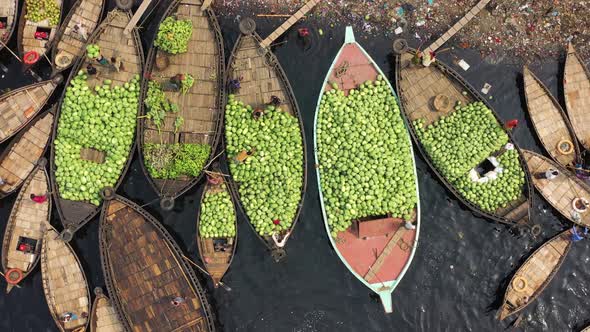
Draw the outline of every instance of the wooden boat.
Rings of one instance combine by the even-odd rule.
[[[112,195],[107,197],[101,212],[99,236],[100,255],[107,288],[119,316],[128,331],[146,330],[153,331],[215,331],[210,308],[198,280],[184,259],[184,255],[172,237],[158,221],[138,205],[122,197]],[[172,304],[175,299],[178,305]]]
[[[576,159],[579,155],[579,148],[573,132],[573,129],[565,113],[558,102],[551,94],[544,84],[525,66],[523,71],[525,95],[529,115],[532,121],[535,130],[539,138],[545,149],[554,160],[565,166],[575,164]]]
[[[39,261],[42,244],[43,236],[49,224],[51,216],[51,200],[48,194],[50,189],[48,174],[45,168],[46,160],[42,160],[27,179],[16,200],[7,222],[2,245],[2,268],[7,284],[7,293],[31,273]],[[42,203],[37,203],[30,199],[31,194],[40,195],[48,195],[48,200]]]
[[[200,209],[197,218],[197,242],[201,259],[214,284],[215,288],[219,287],[219,283],[229,268],[234,257],[237,246],[237,213],[234,203],[226,183],[219,170],[214,168],[214,172],[207,175],[208,180],[201,197],[200,203]],[[232,237],[205,238],[200,231],[202,211],[204,207],[204,201],[206,196],[220,193],[225,191],[232,200],[232,206],[234,210],[233,221],[236,231],[236,235]]]
[[[584,182],[566,169],[565,167],[546,157],[529,150],[522,150],[523,154],[532,177],[533,184],[544,198],[549,203],[566,218],[572,222],[585,227],[590,227],[590,215],[587,213],[574,213],[573,203],[575,199],[580,198],[590,200],[590,190]],[[539,179],[533,175],[546,172],[549,169],[560,170],[560,175],[553,180]]]
[[[322,165],[327,165],[319,151],[326,142],[319,134],[320,105],[326,92],[333,90],[332,84],[338,84],[341,91],[348,96],[352,89],[356,90],[359,84],[368,81],[376,81],[379,76],[386,77],[370,56],[355,39],[352,27],[347,27],[345,41],[335,58],[326,76],[317,104],[314,126],[314,150],[321,207],[326,230],[332,246],[344,264],[356,278],[380,296],[384,308],[387,313],[392,313],[392,293],[407,271],[415,253],[418,241],[420,224],[419,203],[414,206],[410,219],[406,220],[391,215],[367,216],[353,221],[345,231],[338,232],[331,227],[328,216],[332,214],[326,208],[332,204],[325,198],[323,186],[326,182],[327,171],[322,171]],[[418,188],[414,157],[409,134],[406,135],[410,164],[416,197],[418,197]],[[368,156],[360,162],[364,164],[375,164],[375,159]],[[415,223],[416,228],[410,230],[404,227],[405,222]],[[387,84],[385,88],[390,90],[392,95],[396,96],[388,80],[384,79]],[[348,67],[345,75],[340,74],[343,65]],[[399,121],[404,122],[400,115]],[[332,236],[336,231],[337,237]]]
[[[65,18],[55,38],[51,51],[52,67],[53,71],[52,76],[72,66],[79,57],[83,54],[87,39],[92,33],[98,25],[104,10],[105,0],[78,0],[74,4]],[[83,29],[79,32],[77,30],[77,25],[81,25]]]
[[[456,72],[440,61],[436,61],[427,67],[420,65],[412,65],[412,60],[417,52],[411,48],[407,51],[396,56],[396,91],[400,99],[400,107],[410,127],[410,133],[416,143],[418,149],[432,170],[446,187],[467,207],[477,216],[481,216],[501,223],[524,223],[529,217],[529,211],[532,204],[532,184],[521,153],[509,132],[505,131],[514,147],[518,151],[520,164],[525,175],[525,183],[520,196],[505,207],[489,212],[483,209],[472,200],[465,197],[435,165],[433,160],[418,138],[413,121],[418,120],[423,120],[425,125],[429,125],[438,120],[444,115],[452,114],[454,110],[453,106],[459,102],[464,106],[476,102],[481,102],[490,110],[496,119],[499,127],[503,128],[501,120],[484,98]],[[497,157],[504,153],[506,149],[501,149],[491,155]],[[448,101],[442,103],[435,108],[434,100]]]
[[[94,289],[95,296],[90,317],[90,332],[124,332],[125,330],[117,315],[116,311],[109,298],[105,295],[100,287]]]
[[[105,19],[89,39],[89,43],[98,45],[103,56],[108,59],[114,56],[119,56],[124,64],[119,71],[111,70],[101,67],[99,73],[88,78],[87,83],[90,88],[104,84],[105,80],[110,80],[113,86],[120,86],[131,80],[136,75],[140,75],[143,67],[143,52],[137,29],[126,35],[122,32],[132,17],[130,13],[116,10],[110,11]],[[87,201],[76,201],[63,198],[60,193],[60,189],[55,177],[57,167],[55,161],[55,146],[52,147],[50,160],[51,164],[51,176],[54,199],[64,229],[61,234],[62,238],[67,241],[71,240],[76,231],[98,214],[100,210],[100,206]],[[73,80],[79,71],[95,61],[88,59],[85,54],[79,59],[73,67],[67,86],[71,86],[69,82]],[[129,148],[129,154],[125,163],[121,170],[119,178],[112,188],[107,188],[103,190],[116,191],[126,173],[134,151],[134,147],[132,144]],[[59,105],[53,130],[53,140],[55,141],[59,128],[59,122],[62,106],[67,90],[65,88]],[[99,153],[88,156],[93,161],[99,163],[101,162]],[[118,40],[117,44],[111,41]]]
[[[568,253],[572,243],[570,230],[567,230],[554,237],[545,243],[530,256],[518,270],[512,278],[505,293],[503,302],[498,319],[503,320],[509,316],[518,312],[534,301],[551,281],[563,262]]]
[[[63,81],[63,77],[58,75],[53,79],[33,84],[17,89],[11,91],[1,96],[0,97],[0,143],[4,142],[25,127],[42,109],[59,84]]]
[[[159,23],[172,16],[180,20],[190,20],[192,24],[192,36],[188,45],[188,52],[175,55],[166,52],[153,45],[148,54],[142,88],[142,101],[147,97],[148,84],[150,80],[164,82],[178,74],[190,74],[195,80],[194,85],[185,93],[170,91],[163,91],[167,99],[178,106],[179,112],[167,116],[159,129],[151,119],[139,119],[138,124],[138,145],[142,168],[152,187],[162,199],[160,203],[163,209],[172,210],[175,199],[190,189],[201,180],[205,166],[209,163],[217,147],[222,125],[222,109],[225,97],[225,62],[223,38],[216,16],[212,9],[201,10],[201,0],[174,0],[168,7]],[[201,144],[210,146],[209,156],[203,165],[203,169],[198,176],[183,174],[174,179],[153,178],[146,166],[146,161],[144,145],[149,143],[162,144]],[[145,103],[141,103],[140,113],[144,116],[148,111]],[[184,119],[183,124],[177,129],[174,123],[178,117]]]
[[[0,43],[0,51],[8,43],[14,31],[16,25],[18,8],[18,0],[0,0],[0,20],[3,24],[3,26],[0,30],[0,41],[3,43]]]
[[[301,199],[294,215],[293,221],[289,230],[275,233],[275,237],[269,236],[260,236],[252,224],[252,220],[240,199],[240,190],[241,184],[237,182],[230,176],[229,186],[238,201],[240,208],[246,216],[249,224],[257,235],[270,251],[272,256],[277,262],[284,257],[286,253],[284,247],[297,223],[303,204],[305,191],[307,184],[307,160],[304,128],[300,110],[288,79],[277,58],[269,49],[260,48],[261,38],[255,31],[255,21],[248,19],[240,23],[241,34],[236,41],[228,63],[227,79],[240,79],[241,89],[234,93],[236,99],[254,108],[263,107],[270,102],[271,96],[277,96],[282,102],[279,108],[298,119],[303,145],[302,157],[303,163],[303,174],[301,180]]]
[[[41,264],[43,288],[50,312],[57,326],[61,332],[85,332],[88,322],[88,316],[90,312],[90,296],[87,280],[82,266],[77,256],[68,243],[60,239],[59,233],[50,225],[43,238],[41,257]],[[70,316],[70,320],[66,322],[66,316]]]
[[[51,134],[51,129],[53,125],[54,115],[54,107],[52,109],[42,114],[35,120],[29,123],[24,130],[19,133],[9,144],[0,155],[0,177],[5,181],[4,185],[0,185],[0,198],[6,197],[16,191],[25,181],[41,159],[47,149]]]
[[[590,108],[590,73],[584,65],[583,61],[577,53],[572,44],[569,43],[565,65],[563,83],[566,108],[573,129],[578,139],[585,149],[590,149],[590,131],[589,118],[586,111]]]
[[[36,63],[46,56],[51,47],[59,29],[61,20],[61,13],[63,10],[63,0],[52,0],[57,4],[60,10],[60,15],[57,24],[51,24],[48,18],[38,22],[27,19],[27,2],[24,1],[19,22],[17,47],[20,58],[23,59],[23,66],[26,68]],[[38,38],[38,34],[43,36]]]

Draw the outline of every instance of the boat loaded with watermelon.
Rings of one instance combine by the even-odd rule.
[[[314,147],[321,204],[326,230],[333,247],[344,264],[359,280],[379,295],[386,312],[392,312],[392,301],[391,294],[398,285],[409,267],[417,247],[420,223],[418,189],[414,156],[406,125],[401,115],[397,100],[392,87],[380,69],[362,47],[356,42],[352,28],[347,26],[345,42],[336,57],[325,79],[316,112],[314,128]]]
[[[51,153],[51,177],[54,199],[64,229],[61,234],[63,240],[70,241],[77,230],[99,213],[104,195],[115,191],[122,181],[134,151],[134,142],[139,100],[140,81],[143,65],[143,52],[137,28],[127,34],[123,31],[132,19],[130,13],[116,9],[108,13],[105,19],[89,39],[85,54],[74,65],[60,103],[53,131],[53,141]],[[114,37],[121,43],[112,43]],[[100,58],[108,60],[101,64]],[[97,71],[94,75],[92,68]]]
[[[424,65],[416,50],[409,49],[396,56],[396,85],[401,104],[402,113],[410,124],[410,130],[419,150],[433,171],[445,185],[460,201],[477,215],[508,224],[526,224],[529,219],[529,210],[532,205],[532,184],[522,154],[490,105],[465,81],[454,71],[438,60],[432,63]]]

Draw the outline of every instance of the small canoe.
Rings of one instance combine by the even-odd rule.
[[[121,59],[121,65],[118,71],[113,67],[102,65],[85,55],[77,61],[73,68],[59,105],[53,132],[53,138],[51,154],[51,174],[54,199],[64,230],[61,235],[64,240],[70,241],[77,230],[99,213],[102,200],[101,195],[102,190],[116,191],[122,181],[134,153],[134,145],[136,118],[136,111],[139,107],[139,88],[134,88],[140,78],[143,66],[143,52],[137,29],[133,29],[131,34],[125,35],[123,31],[131,19],[131,13],[114,9],[109,14],[89,39],[89,44],[99,45],[101,56],[107,59],[115,57]],[[104,105],[114,102],[123,103],[128,106],[108,109],[103,106],[86,106],[85,112],[100,112],[96,119],[82,118],[78,120],[89,126],[79,130],[91,130],[87,134],[93,138],[93,142],[81,142],[82,138],[74,133],[70,125],[72,117],[81,114],[75,110],[82,103],[87,104],[85,99],[77,100],[77,87],[72,85],[73,82],[85,89]],[[110,173],[116,181],[107,181],[103,178],[90,175]],[[91,64],[97,71],[97,75],[86,75],[86,68]],[[80,146],[80,153],[69,154],[68,146]],[[77,162],[86,163],[84,167],[72,168],[67,166]],[[64,109],[67,113],[65,130],[61,130]],[[133,97],[114,99],[129,90]],[[110,132],[118,129],[120,134],[115,137],[109,137]],[[75,180],[83,178],[93,182],[89,184]],[[98,190],[90,192],[86,187],[91,185]],[[130,98],[137,100],[137,105],[131,105]],[[65,163],[64,168],[60,169],[60,163]]]
[[[175,199],[193,187],[202,179],[204,168],[210,163],[219,141],[222,124],[222,109],[225,97],[225,61],[223,37],[216,16],[212,9],[201,10],[201,0],[173,0],[159,22],[158,27],[167,19],[174,17],[179,20],[189,20],[192,24],[192,35],[188,43],[188,52],[173,55],[155,46],[155,37],[148,55],[142,85],[142,100],[147,100],[149,83],[167,84],[171,78],[179,74],[193,76],[194,84],[185,92],[163,90],[167,100],[178,108],[178,112],[168,112],[160,124],[156,124],[152,119],[145,118],[138,120],[138,145],[142,168],[148,179],[151,186],[161,199],[161,207],[166,210],[172,210]],[[192,168],[171,174],[162,170],[173,167],[177,159],[182,164],[182,159],[171,158],[167,163],[157,163],[157,155],[175,145],[186,150],[200,149],[206,151],[199,155],[200,159],[193,158]],[[146,103],[141,103],[140,115],[149,114],[150,110]]]
[[[239,88],[232,93],[226,107],[224,116],[225,130],[225,142],[230,173],[229,185],[247,219],[249,224],[262,242],[266,245],[275,261],[282,259],[286,253],[284,247],[297,223],[303,205],[305,189],[307,184],[307,161],[303,122],[297,102],[287,77],[278,60],[271,50],[261,48],[262,39],[255,31],[255,22],[249,19],[240,23],[241,34],[234,45],[228,64],[228,82],[239,80]],[[246,128],[257,128],[257,120],[249,115],[247,123],[237,118],[241,113],[235,112],[235,118],[229,117],[230,111],[239,104],[243,105],[250,112],[271,112],[276,111],[272,117],[261,117],[262,121],[283,118],[282,124],[275,124],[273,130],[266,130],[264,136],[260,135],[258,139],[239,134]],[[282,144],[283,148],[290,148],[291,152],[284,150],[273,159],[260,154],[279,141],[284,140],[288,132],[294,143]],[[251,154],[258,149],[251,160],[255,160],[257,176],[248,178],[245,174],[251,171],[245,162],[237,161],[245,153]],[[272,205],[283,204],[282,217],[276,215],[279,211],[273,210]],[[271,167],[294,170],[288,173],[270,171]],[[264,123],[257,130],[263,130]],[[270,106],[274,103],[279,106]]]
[[[0,40],[3,44],[0,44],[0,51],[8,43],[14,31],[17,22],[18,2],[17,0],[0,0],[0,22],[3,23],[0,29]]]
[[[98,25],[104,9],[105,0],[78,0],[72,7],[63,22],[53,44],[51,55],[52,63],[51,63],[53,71],[52,76],[72,66],[79,57],[84,53],[84,49],[87,40]]]
[[[59,84],[63,81],[63,77],[57,76],[53,79],[33,84],[17,89],[11,91],[1,96],[0,97],[0,143],[3,143],[22,129],[39,114],[42,109]]]
[[[27,179],[19,193],[7,222],[2,245],[2,269],[7,282],[7,294],[17,284],[27,277],[36,266],[39,261],[42,244],[43,236],[49,224],[51,216],[51,199],[48,193],[50,188],[48,174],[45,168],[46,161],[38,165]],[[29,197],[33,195],[48,195],[48,200],[40,203],[35,202]]]
[[[583,61],[576,51],[571,43],[569,43],[566,61],[565,63],[563,83],[566,108],[571,123],[574,131],[578,139],[585,149],[590,149],[590,118],[587,113],[590,108],[590,73],[584,65]]]
[[[193,271],[188,265],[181,250],[167,231],[157,220],[135,203],[121,196],[107,196],[101,212],[99,235],[99,243],[102,266],[107,288],[112,301],[127,330],[132,331],[214,331],[212,313],[202,288]]]
[[[517,271],[510,281],[505,293],[503,302],[499,316],[499,320],[503,320],[507,317],[520,311],[535,300],[542,292],[551,281],[563,262],[568,253],[572,243],[570,230],[567,230],[554,237],[545,243],[532,254]]]
[[[46,57],[48,52],[52,46],[60,26],[61,18],[61,13],[63,10],[63,0],[46,0],[47,3],[54,2],[58,9],[59,13],[56,21],[51,22],[49,18],[45,18],[40,21],[36,22],[28,18],[30,14],[26,3],[37,0],[25,0],[22,9],[19,21],[17,46],[19,55],[23,62],[25,68],[34,64]]]
[[[105,295],[100,287],[94,289],[95,296],[90,317],[90,332],[124,332],[125,330],[118,317],[114,307],[111,303],[110,299]]]
[[[500,119],[484,98],[456,72],[439,60],[427,66],[413,63],[417,51],[411,49],[396,56],[396,91],[400,99],[402,113],[410,125],[410,132],[418,149],[432,170],[449,191],[476,215],[506,224],[523,223],[529,219],[529,211],[532,204],[532,185],[521,153],[509,132],[505,130]],[[436,128],[446,120],[461,118],[456,108],[469,116],[467,120],[477,118],[484,119],[488,129],[475,131],[471,128],[460,136],[450,133],[434,140],[422,140],[420,134],[424,137],[431,135],[431,129]],[[500,163],[500,167],[504,166],[503,159],[508,163],[516,164],[507,181],[519,183],[518,187],[512,187],[513,191],[506,194],[508,201],[489,201],[485,207],[480,198],[501,198],[492,192],[509,188],[503,181],[495,181],[503,178],[499,176],[494,179],[481,171],[488,167],[481,167],[491,163],[492,157]],[[444,161],[451,156],[464,165],[459,168],[443,169]],[[454,146],[454,141],[466,144],[449,151],[446,146],[440,146],[438,141],[443,139],[448,144]],[[491,180],[481,187],[479,181],[485,181],[484,176]],[[473,111],[488,112],[485,118]],[[499,147],[497,143],[501,138],[507,143]]]
[[[16,191],[23,183],[41,159],[47,149],[51,134],[51,129],[53,125],[54,115],[54,108],[42,114],[35,120],[29,123],[9,144],[0,155],[0,177],[5,181],[4,185],[0,185],[0,198],[6,197]]]
[[[532,177],[533,184],[545,199],[549,203],[566,218],[572,222],[585,227],[590,227],[590,213],[576,213],[573,207],[573,203],[576,198],[581,198],[590,200],[590,190],[586,184],[580,179],[570,172],[564,167],[551,159],[531,151],[526,150],[522,150],[523,154]],[[536,178],[534,174],[543,173],[550,169],[560,170],[560,175],[553,180],[541,179]]]
[[[326,76],[316,109],[314,127],[314,147],[320,199],[325,227],[333,248],[347,268],[364,284],[380,296],[384,309],[388,313],[392,312],[392,293],[407,271],[417,248],[420,225],[418,187],[414,156],[407,128],[397,106],[397,99],[392,87],[379,67],[356,40],[352,28],[347,26],[345,40]],[[336,95],[345,96],[347,104],[352,108],[346,112],[355,113],[356,100],[366,87],[358,85],[370,81],[382,88],[377,98],[389,98],[389,103],[384,107],[391,112],[383,112],[383,119],[392,125],[380,128],[378,115],[363,117],[367,124],[357,129],[351,128],[349,124],[359,118],[349,119],[348,114],[340,113],[331,106],[323,106]],[[376,155],[369,153],[369,148],[339,144],[338,152],[334,153],[331,142],[336,141],[345,136],[367,138],[356,131],[372,130],[369,128],[379,128],[378,136],[391,139],[385,145],[390,147]],[[400,175],[404,180],[403,186],[408,192],[380,192],[347,189],[342,183],[351,183],[364,173],[371,174],[372,179],[379,182],[395,183]],[[355,198],[373,195],[377,201],[384,201],[391,197],[396,197],[388,202],[386,210],[374,209],[369,201]],[[361,156],[361,160],[355,160],[358,166],[350,169],[343,163],[349,155]],[[377,164],[384,166],[383,173],[371,173],[371,166]],[[332,128],[331,123],[345,124],[342,131]],[[346,212],[336,207],[339,202],[347,202]],[[414,230],[404,227],[407,222],[415,224]],[[346,227],[341,225],[340,214],[346,220]],[[400,154],[396,153],[398,147],[402,147]],[[374,211],[372,214],[359,211]],[[335,186],[342,190],[334,191]],[[339,177],[342,182],[334,181]]]
[[[233,200],[222,174],[215,167],[213,172],[207,175],[208,180],[202,195],[200,202],[200,209],[197,218],[197,242],[201,259],[214,284],[215,288],[219,287],[219,283],[229,268],[233,259],[237,246],[237,212]],[[220,231],[219,226],[214,228],[214,225],[223,225],[221,231],[227,234],[215,234],[215,232]]]
[[[535,130],[539,138],[545,149],[552,158],[564,166],[575,164],[576,159],[579,155],[579,148],[573,132],[573,129],[566,114],[558,102],[552,95],[544,84],[525,66],[523,72],[524,87],[528,113],[532,121]]]
[[[41,265],[43,288],[50,312],[57,326],[61,332],[85,332],[88,322],[88,316],[90,312],[90,296],[87,280],[81,263],[70,245],[60,239],[60,234],[50,225],[43,238],[41,257]]]

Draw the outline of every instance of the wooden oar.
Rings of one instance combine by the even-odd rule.
[[[211,276],[207,271],[191,260],[191,259],[184,255],[182,255],[182,257],[194,266],[198,268],[202,273],[207,275],[207,276],[211,277]],[[224,288],[228,292],[232,290],[231,287],[230,287],[221,281],[219,281],[218,284]]]
[[[20,62],[22,62],[22,60],[3,42],[0,39],[0,45],[1,45],[5,48]]]

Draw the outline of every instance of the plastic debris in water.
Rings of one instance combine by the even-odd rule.
[[[488,94],[492,86],[488,83],[485,83],[482,89],[481,90],[482,93],[484,94]]]
[[[402,33],[403,32],[403,28],[401,27],[397,27],[394,31],[396,35],[398,35]]]
[[[319,31],[318,32],[321,37],[323,34],[323,30],[321,28],[317,30]]]
[[[458,63],[459,66],[465,71],[467,71],[470,67],[470,66],[465,60],[461,59]]]

